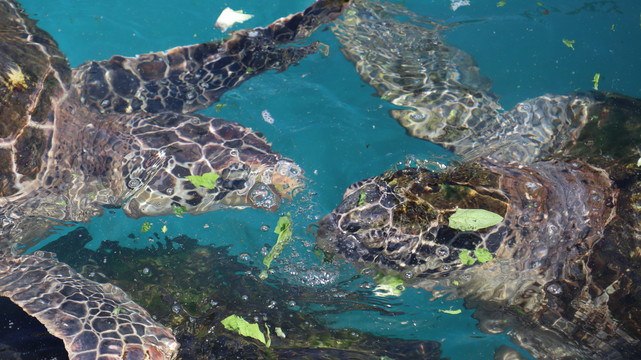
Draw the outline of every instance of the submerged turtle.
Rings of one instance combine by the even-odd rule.
[[[267,27],[234,32],[229,39],[168,50],[130,58],[115,56],[105,61],[92,61],[72,70],[51,36],[36,26],[13,0],[0,0],[0,191],[0,295],[6,296],[44,324],[53,335],[61,337],[72,359],[116,358],[139,359],[174,358],[178,346],[170,331],[154,321],[146,311],[131,301],[120,288],[86,279],[48,253],[19,255],[49,233],[52,226],[86,221],[102,213],[105,207],[122,207],[127,215],[134,218],[183,212],[201,213],[223,207],[256,207],[275,211],[283,198],[290,198],[301,185],[301,170],[296,164],[274,152],[261,134],[231,122],[191,113],[214,104],[223,93],[248,79],[271,69],[284,70],[318,49],[319,43],[289,48],[280,45],[305,38],[320,25],[337,18],[347,0],[319,0],[302,12],[278,20]]]
[[[410,109],[392,111],[391,115],[408,129],[409,134],[444,146],[462,158],[462,162],[438,172],[428,170],[429,166],[403,168],[351,184],[337,208],[319,222],[317,234],[321,246],[365,267],[403,276],[406,282],[432,291],[436,296],[451,295],[463,297],[474,308],[482,330],[493,333],[509,330],[514,341],[538,359],[628,359],[641,357],[641,160],[641,100],[611,93],[601,92],[548,95],[521,102],[509,111],[502,111],[471,57],[441,40],[440,31],[393,19],[398,15],[417,17],[397,7],[383,3],[358,1],[348,7],[345,18],[336,22],[334,30],[348,59],[354,62],[359,73],[385,99]],[[465,209],[468,215],[493,213],[494,222],[475,225],[479,218],[468,218],[469,224],[458,221]]]

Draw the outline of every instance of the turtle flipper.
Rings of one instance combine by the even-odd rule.
[[[128,113],[140,111],[155,113],[166,111],[183,112],[193,112],[210,106],[217,101],[223,93],[238,86],[244,81],[268,70],[284,70],[290,65],[296,63],[307,55],[316,52],[319,46],[317,42],[301,47],[283,47],[279,45],[305,38],[319,26],[336,18],[349,0],[319,0],[303,11],[280,19],[266,27],[236,31],[226,40],[176,48],[163,52],[146,54],[131,58],[116,56],[107,61],[85,63],[75,71],[74,82],[79,89],[81,98],[87,105],[104,113],[109,112]]]
[[[5,296],[43,323],[51,334],[63,340],[71,360],[98,359],[137,359],[166,360],[175,358],[179,346],[170,330],[154,321],[149,313],[130,299],[121,289],[110,284],[102,284],[89,280],[75,272],[71,267],[56,260],[51,253],[40,252],[36,254],[13,257],[0,255],[0,295]]]

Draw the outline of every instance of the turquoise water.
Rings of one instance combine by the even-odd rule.
[[[120,240],[123,245],[141,247],[149,245],[149,238],[139,233],[142,223],[149,220],[156,231],[166,224],[169,236],[184,234],[197,239],[203,244],[230,245],[232,254],[249,254],[250,261],[262,262],[261,248],[275,244],[275,234],[261,230],[262,224],[274,227],[280,214],[292,212],[295,241],[274,263],[275,276],[296,284],[332,288],[356,275],[356,271],[346,264],[322,265],[313,252],[314,237],[307,231],[307,226],[332,210],[340,201],[343,192],[351,183],[387,170],[413,156],[446,162],[451,157],[440,148],[427,142],[406,136],[403,129],[386,113],[393,106],[373,96],[373,89],[362,82],[351,64],[345,60],[331,31],[318,31],[311,38],[330,45],[330,56],[313,55],[285,72],[264,74],[225,94],[220,102],[228,105],[218,113],[212,108],[202,113],[237,122],[264,133],[277,151],[301,165],[310,181],[305,193],[273,214],[254,210],[226,210],[203,215],[131,220],[118,211],[93,220],[87,227],[95,240],[87,246],[96,248],[102,240]],[[589,90],[595,73],[601,73],[599,88],[641,98],[641,3],[637,1],[584,1],[544,2],[507,0],[504,7],[497,7],[496,1],[471,0],[471,5],[452,11],[448,0],[407,0],[403,4],[413,12],[448,23],[463,22],[446,33],[446,40],[476,57],[482,74],[494,80],[493,91],[502,96],[502,106],[509,108],[517,102],[546,93],[566,93],[577,89]],[[40,21],[39,25],[55,37],[74,67],[86,61],[106,59],[115,54],[128,56],[223,38],[223,34],[213,27],[216,17],[227,6],[255,14],[254,18],[234,28],[261,26],[287,14],[304,9],[310,0],[254,1],[119,1],[103,2],[22,0],[27,12]],[[491,359],[496,346],[511,343],[506,335],[486,335],[477,330],[471,311],[463,308],[461,301],[431,300],[430,294],[422,290],[406,289],[401,297],[381,299],[384,310],[404,312],[392,317],[370,311],[317,315],[337,327],[348,327],[394,337],[440,341],[444,356],[453,359]],[[273,124],[266,123],[260,114],[267,109],[275,120]],[[443,314],[439,309],[464,309],[459,315]],[[349,291],[356,291],[365,278],[350,283]],[[563,44],[563,39],[574,40],[574,50]],[[126,236],[132,233],[141,235],[132,240]]]

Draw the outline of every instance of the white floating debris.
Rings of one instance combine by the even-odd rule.
[[[262,111],[261,114],[264,121],[270,124],[272,124],[274,123],[274,119],[268,111],[266,109]]]
[[[230,27],[237,23],[241,23],[253,17],[253,15],[248,14],[244,14],[242,10],[237,11],[230,9],[232,8],[227,7],[221,13],[216,21],[215,26],[217,28],[224,32]]]
[[[470,4],[469,0],[451,0],[451,9],[454,11],[456,11],[459,7],[464,6],[469,6]]]

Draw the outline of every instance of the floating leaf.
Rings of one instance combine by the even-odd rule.
[[[223,325],[227,330],[236,332],[241,335],[253,338],[261,342],[269,347],[264,334],[261,331],[258,324],[253,324],[248,322],[244,319],[236,315],[231,315],[221,321]]]
[[[468,251],[463,251],[459,253],[459,258],[464,265],[471,265],[475,263],[476,261],[476,259],[469,254]]]
[[[482,248],[479,248],[474,250],[474,255],[476,258],[481,263],[485,263],[491,261],[493,258],[492,254],[487,250]]]
[[[497,2],[497,7],[504,7],[506,2],[506,0],[499,0],[501,1]]]
[[[596,73],[594,76],[592,81],[594,85],[593,88],[594,90],[598,90],[599,83],[600,77],[600,73]]]
[[[366,195],[363,191],[362,193],[361,191],[360,196],[358,203],[358,206],[362,205],[364,203],[366,196]]]
[[[459,209],[449,217],[449,222],[448,226],[451,228],[463,231],[473,231],[493,226],[503,221],[503,217],[495,213],[482,209]]]
[[[402,294],[404,282],[400,276],[396,275],[391,275],[377,274],[373,279],[377,285],[373,292],[377,296],[381,297],[394,296],[399,296]]]
[[[219,113],[220,112],[222,108],[226,107],[227,104],[223,103],[219,103],[214,106],[216,113]]]
[[[221,13],[216,21],[215,26],[220,29],[224,32],[230,27],[237,23],[241,23],[253,17],[253,15],[248,14],[244,14],[242,10],[235,11],[228,7],[227,7]]]
[[[276,327],[275,330],[277,336],[282,338],[286,338],[286,335],[280,327]]]
[[[444,313],[454,315],[460,314],[462,311],[461,309],[453,310],[444,310],[440,309],[437,311]]]
[[[573,40],[563,39],[562,41],[566,46],[570,48],[574,51],[575,50],[574,47],[575,40]]]
[[[175,215],[179,217],[182,217],[183,213],[187,210],[185,206],[172,206],[172,209]]]
[[[168,230],[166,225],[163,225],[162,229],[160,230],[164,233],[168,232],[166,231]]]
[[[289,213],[285,216],[280,217],[275,228],[274,233],[278,234],[277,243],[273,246],[268,254],[263,258],[263,263],[268,270],[272,261],[277,257],[278,257],[285,247],[291,240],[292,234],[292,223],[291,216]],[[266,273],[262,276],[266,277]]]
[[[198,176],[199,175],[185,176],[193,185],[197,187],[201,186],[210,189],[214,189],[216,185],[215,186],[216,181],[219,177],[219,173],[211,172]]]
[[[141,231],[143,233],[149,231],[151,229],[151,225],[150,222],[145,222],[142,224]]]

